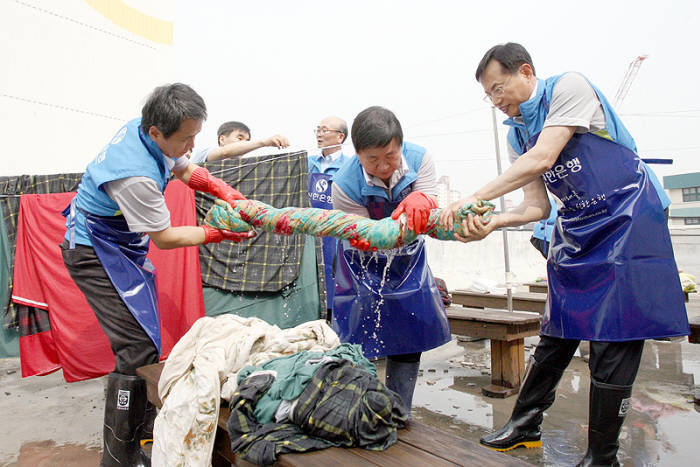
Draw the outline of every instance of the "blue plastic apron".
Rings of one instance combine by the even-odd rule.
[[[161,336],[156,284],[155,279],[155,268],[147,257],[149,245],[149,237],[145,234],[131,232],[124,216],[98,216],[85,212],[86,220],[86,227],[96,253],[103,267],[119,295],[131,313],[156,346],[159,354],[161,353]],[[69,205],[72,230],[75,217],[75,197]],[[74,247],[72,240],[70,247]]]
[[[549,295],[542,325],[542,334],[560,338],[601,341],[622,341],[688,335],[689,329],[677,267],[674,259],[669,233],[660,200],[638,156],[626,147],[591,133],[574,135],[562,151],[552,169],[543,175],[547,188],[563,202],[552,238],[547,266]],[[534,146],[537,135],[528,141],[528,148]]]
[[[328,209],[332,209],[331,186],[333,174],[315,173],[309,173],[309,190],[308,190],[311,206],[315,208]],[[322,248],[324,263],[325,277],[327,300],[327,308],[332,308],[335,286],[333,276],[333,259],[336,253],[338,239],[331,237],[322,237]]]
[[[346,241],[338,242],[338,253],[335,273],[336,288],[333,306],[332,327],[338,334],[341,341],[361,345],[365,356],[369,358],[422,352],[440,346],[451,339],[449,323],[432,273],[427,263],[423,237],[419,238],[411,244],[397,249],[381,252],[367,253],[349,247]],[[401,198],[392,203],[376,198],[368,203],[371,219],[387,217],[410,191],[406,189]]]

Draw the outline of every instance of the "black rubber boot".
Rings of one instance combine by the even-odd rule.
[[[102,466],[138,466],[143,465],[140,456],[139,434],[143,428],[147,397],[145,381],[137,376],[129,376],[113,372],[109,374],[105,407],[103,438],[103,449]]]
[[[630,405],[632,386],[621,386],[597,382],[591,378],[589,410],[588,448],[584,457],[577,466],[618,466],[617,453],[619,447],[618,439],[621,428]]]
[[[414,362],[406,362],[394,360],[387,358],[386,363],[386,371],[385,384],[387,388],[399,394],[410,416],[413,395],[417,379],[420,361]]]
[[[140,441],[140,465],[147,466],[151,466],[151,451],[153,443],[153,428],[155,419],[157,415],[157,411],[155,406],[149,402],[147,402],[145,412],[143,424],[138,437]]]
[[[485,446],[498,451],[507,451],[521,446],[527,448],[542,447],[540,425],[543,419],[543,412],[552,405],[555,399],[555,391],[564,371],[549,366],[537,363],[532,356],[527,371],[509,421],[498,431],[481,437],[480,443]]]

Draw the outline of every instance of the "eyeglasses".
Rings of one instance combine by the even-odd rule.
[[[499,98],[504,95],[506,86],[507,86],[514,75],[510,75],[505,81],[502,85],[500,85],[490,92],[486,92],[483,98],[484,102],[491,103],[494,98]]]
[[[328,128],[326,127],[316,127],[314,131],[315,134],[324,134],[328,132],[332,132],[343,133],[342,131]]]

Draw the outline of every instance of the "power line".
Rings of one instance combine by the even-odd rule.
[[[481,106],[476,108],[475,108],[462,112],[460,112],[439,117],[407,125],[406,124],[406,128],[410,128],[440,121],[448,120],[453,118],[470,114],[478,111],[487,109],[488,107]]]
[[[91,25],[75,19],[57,13],[19,0],[14,0],[14,3],[29,8],[36,10],[45,14],[59,18],[63,20],[71,22],[78,25],[119,39],[133,43],[137,45],[151,49],[156,50],[156,47],[150,45],[142,42],[137,41]]]
[[[112,116],[89,111],[69,107],[57,104],[50,103],[22,97],[1,93],[0,96],[19,101],[34,104],[41,105],[62,110],[74,112],[117,121],[121,122],[125,122],[130,119]]]

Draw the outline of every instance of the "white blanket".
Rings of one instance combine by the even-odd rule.
[[[219,412],[220,398],[229,400],[236,390],[238,372],[247,365],[259,365],[271,359],[305,350],[324,352],[340,345],[338,337],[324,320],[308,322],[293,328],[283,330],[256,318],[245,318],[228,314],[213,318],[207,317],[197,320],[192,327],[177,343],[166,361],[159,381],[158,390],[163,405],[155,421],[152,466],[210,466]]]

